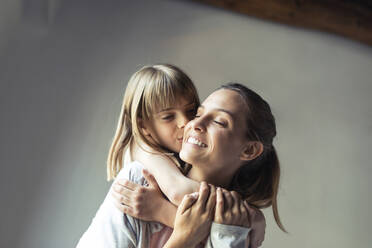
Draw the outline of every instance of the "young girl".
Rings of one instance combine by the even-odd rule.
[[[114,179],[125,164],[131,160],[141,162],[145,168],[151,172],[159,183],[160,188],[172,203],[178,205],[185,194],[198,190],[200,184],[185,177],[181,172],[187,169],[174,157],[175,153],[179,153],[182,143],[184,125],[193,118],[200,103],[196,88],[189,77],[178,68],[171,65],[154,65],[145,67],[134,74],[129,81],[124,97],[119,121],[114,139],[110,149],[107,164],[107,170],[108,180]]]
[[[124,178],[143,185],[147,184],[141,174],[142,168],[147,169],[155,178],[161,190],[172,203],[178,205],[185,194],[198,191],[200,184],[184,176],[188,168],[176,157],[182,146],[184,127],[194,116],[199,103],[198,95],[194,85],[188,76],[175,66],[169,65],[154,65],[144,67],[133,75],[129,81],[124,97],[117,129],[110,150],[107,162],[108,180],[116,178],[114,185]],[[122,195],[118,197],[119,201],[113,199],[112,194],[107,195],[90,226],[79,242],[78,247],[87,247],[91,244],[95,247],[146,247],[163,243],[160,237],[166,237],[165,233],[155,236],[163,231],[163,226],[155,223],[140,221],[120,212],[114,205],[122,209],[127,213],[131,214],[130,202],[131,198],[127,198]],[[166,214],[160,212],[158,216],[152,216],[148,221],[159,221],[169,226],[173,226],[174,217],[170,217]],[[129,181],[125,181],[123,186],[129,190],[131,186]],[[234,234],[247,234],[249,230],[245,230]],[[153,204],[161,204],[161,201],[154,200]],[[133,215],[139,214],[132,212]]]

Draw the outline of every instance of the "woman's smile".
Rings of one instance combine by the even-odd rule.
[[[191,136],[189,136],[185,141],[186,145],[187,144],[195,145],[201,148],[206,148],[207,146],[207,144],[203,143],[199,138]]]

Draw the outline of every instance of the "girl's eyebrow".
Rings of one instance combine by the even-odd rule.
[[[175,109],[176,108],[170,107],[172,108],[168,108],[160,110],[158,113],[168,111]],[[184,107],[186,107],[191,106],[196,104],[193,102],[189,103],[188,103],[183,106]]]

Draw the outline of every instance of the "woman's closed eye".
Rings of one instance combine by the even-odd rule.
[[[202,114],[198,112],[194,115],[194,119],[199,118],[201,115]]]
[[[215,120],[212,121],[222,127],[226,127],[227,125],[227,123],[223,121]]]

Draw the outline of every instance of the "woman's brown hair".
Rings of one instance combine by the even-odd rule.
[[[276,150],[273,144],[273,140],[276,135],[276,128],[275,119],[272,113],[269,105],[263,98],[253,91],[242,84],[236,83],[227,83],[218,89],[223,89],[232,90],[238,93],[243,98],[247,105],[248,112],[246,113],[247,127],[247,139],[251,141],[257,141],[261,142],[264,148],[262,154],[255,159],[247,162],[235,173],[230,185],[230,189],[238,192],[250,204],[258,208],[264,208],[272,206],[273,214],[276,222],[281,229],[286,232],[285,228],[281,222],[278,211],[277,201],[277,197],[279,185],[280,173],[280,165]]]

